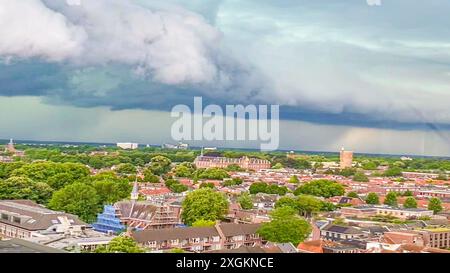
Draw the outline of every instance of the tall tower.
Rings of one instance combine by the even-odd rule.
[[[137,174],[136,173],[136,177],[131,194],[131,198],[130,196],[131,202],[131,207],[130,212],[128,217],[131,217],[133,214],[134,208],[139,196],[139,190],[137,178]]]
[[[132,201],[133,202],[137,201],[139,196],[139,189],[137,179],[137,175],[133,186],[133,188],[131,194],[131,198],[130,198]]]
[[[16,152],[16,148],[15,150],[13,139],[10,139],[10,142],[6,145],[5,152],[14,153]]]
[[[345,150],[343,147],[340,152],[340,167],[341,169],[350,168],[352,167],[353,159],[353,151],[345,151]]]

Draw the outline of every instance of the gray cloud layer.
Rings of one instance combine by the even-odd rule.
[[[410,0],[385,1],[381,7],[369,7],[363,0],[335,1],[330,0],[312,1],[300,0],[260,1],[214,0],[204,1],[172,0],[168,1],[148,0],[81,0],[81,6],[68,6],[64,0],[0,0],[0,74],[0,95],[43,95],[47,102],[72,104],[87,107],[102,105],[117,109],[140,108],[159,109],[182,102],[191,101],[194,94],[203,96],[215,103],[237,102],[276,103],[284,105],[289,118],[302,119],[328,123],[383,124],[434,124],[431,128],[447,127],[450,123],[450,111],[447,105],[450,100],[450,16],[450,2],[443,0],[428,1]]]

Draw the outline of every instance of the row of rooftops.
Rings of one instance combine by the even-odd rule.
[[[270,164],[270,161],[262,159],[256,158],[243,157],[239,158],[216,157],[212,156],[198,156],[195,160],[196,162],[200,162],[204,161],[209,162],[213,162],[228,163],[232,164],[234,163],[238,164],[240,163],[247,162],[251,164]]]
[[[180,239],[180,240],[197,238],[201,238],[222,237],[220,236],[230,237],[244,235],[250,235],[255,234],[260,225],[261,224],[243,224],[225,223],[215,224],[215,227],[197,227],[177,228],[173,228],[153,230],[134,231],[131,235],[137,242],[143,244],[154,241],[167,241]]]
[[[18,227],[26,230],[33,231],[45,230],[54,225],[62,224],[66,221],[72,225],[87,226],[87,224],[80,220],[77,216],[62,212],[50,210],[29,200],[2,200],[0,203],[0,223]]]
[[[352,207],[346,207],[346,209],[351,209],[360,210],[364,211],[364,210],[368,211],[369,210],[377,210],[381,209],[385,210],[400,211],[419,212],[424,212],[429,211],[429,210],[422,208],[405,208],[395,207],[384,205],[371,205],[365,204],[367,205],[363,205]]]

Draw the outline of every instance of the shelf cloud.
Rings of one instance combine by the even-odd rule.
[[[192,103],[192,97],[202,95],[206,102],[218,104],[237,103],[272,103],[281,104],[281,118],[321,123],[364,127],[417,128],[435,131],[450,129],[450,68],[450,19],[448,15],[450,3],[444,0],[428,1],[410,0],[383,1],[381,6],[370,6],[364,1],[250,0],[246,1],[228,0],[98,0],[94,1],[32,0],[0,0],[0,96],[38,96],[50,104],[86,107],[106,106],[114,110],[130,109],[159,110],[167,111],[177,103]]]

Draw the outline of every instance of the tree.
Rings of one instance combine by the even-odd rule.
[[[253,183],[249,188],[250,195],[251,194],[262,193],[266,193],[267,191],[267,187],[268,187],[267,183],[261,182],[255,182],[257,183]]]
[[[145,182],[154,183],[159,183],[160,181],[160,177],[153,174],[153,172],[149,169],[148,168],[143,171],[144,176],[144,180]]]
[[[251,196],[247,193],[243,193],[238,197],[238,201],[242,209],[247,210],[252,209],[253,207],[253,202]]]
[[[196,221],[201,219],[211,221],[221,220],[228,211],[228,201],[224,194],[220,193],[208,188],[202,188],[189,193],[187,195],[185,199],[182,204],[182,218],[185,224],[192,225]]]
[[[409,190],[406,191],[401,195],[406,196],[413,196],[413,192],[412,192]]]
[[[286,194],[288,190],[287,188],[283,186],[279,186],[275,184],[268,185],[267,183],[261,182],[257,182],[252,184],[249,188],[250,195],[251,194],[263,193],[272,194],[284,195]]]
[[[276,194],[281,196],[285,195],[288,191],[287,187],[283,186],[279,186],[275,184],[269,184],[267,188],[267,194]]]
[[[376,170],[377,168],[377,164],[375,162],[371,161],[366,161],[361,164],[363,169],[366,170]]]
[[[151,163],[149,168],[153,174],[157,175],[161,175],[167,173],[170,169],[171,163],[172,163],[170,159],[166,157],[162,156],[156,156],[151,159]]]
[[[75,181],[74,177],[69,173],[60,173],[53,176],[52,176],[47,180],[47,184],[53,188],[53,189],[58,190],[62,188],[67,185],[74,183]]]
[[[165,185],[173,192],[176,193],[180,193],[184,192],[188,190],[188,187],[185,185],[180,183],[179,180],[174,179],[170,178],[165,181]]]
[[[96,215],[99,210],[99,201],[96,190],[93,186],[83,183],[78,182],[67,186],[55,192],[49,202],[48,207],[55,210],[59,210],[74,214],[79,216],[83,221],[91,222],[95,219]]]
[[[335,196],[340,196],[345,194],[345,188],[340,184],[338,182],[324,179],[320,180],[316,180],[303,185],[297,188],[294,193],[296,195],[304,194],[324,197],[327,198]]]
[[[144,251],[143,249],[139,247],[135,241],[132,238],[123,236],[118,236],[110,241],[107,246],[102,246],[96,249],[95,253],[143,253]]]
[[[398,167],[392,167],[390,168],[383,173],[383,176],[389,177],[402,176],[402,169]]]
[[[403,205],[404,208],[417,208],[417,202],[415,198],[413,197],[407,197]]]
[[[240,185],[244,182],[243,181],[241,178],[231,178],[233,179],[228,179],[223,182],[223,186],[227,187],[231,186]]]
[[[225,168],[228,171],[237,172],[246,170],[242,168],[239,165],[235,164],[231,164],[229,165]]]
[[[379,197],[376,193],[372,192],[368,194],[365,201],[366,201],[367,204],[376,205],[380,204]]]
[[[213,183],[203,182],[205,183],[201,183],[199,187],[200,188],[208,188],[213,189],[215,188],[215,184]]]
[[[192,227],[210,227],[214,226],[216,222],[214,221],[207,220],[201,219],[197,220],[192,224]]]
[[[347,195],[347,197],[354,198],[358,198],[359,197],[357,193],[355,192],[349,192]]]
[[[346,169],[342,169],[339,174],[346,177],[351,177],[349,176],[355,175],[356,171],[356,169],[354,168],[344,168]]]
[[[301,195],[295,198],[287,197],[283,197],[278,200],[275,205],[275,208],[290,207],[294,209],[301,215],[307,217],[311,216],[313,213],[321,211],[324,205],[322,201],[313,196],[305,195]]]
[[[184,192],[188,190],[188,187],[186,185],[179,183],[175,183],[177,184],[173,184],[170,188],[171,191],[175,193],[180,193]]]
[[[189,162],[183,162],[175,167],[173,170],[174,175],[177,177],[191,178],[196,169],[195,165]]]
[[[362,172],[356,172],[353,177],[353,181],[362,182],[369,182],[369,178]]]
[[[386,196],[384,202],[385,205],[392,206],[394,207],[398,205],[397,199],[397,195],[396,193],[391,191]]]
[[[311,231],[311,227],[309,223],[303,218],[299,217],[294,209],[289,207],[283,207],[275,209],[271,214],[272,221],[261,225],[257,232],[259,234],[266,240],[272,242],[283,243],[287,243],[289,242],[295,245],[297,245],[305,240],[309,235]]]
[[[133,164],[129,163],[125,163],[118,165],[116,171],[119,174],[128,175],[135,174],[136,172],[136,168]]]
[[[298,184],[300,182],[297,176],[295,175],[294,175],[290,177],[289,182],[290,183],[294,184]]]
[[[198,169],[197,172],[197,177],[200,179],[206,179],[223,180],[224,178],[228,178],[230,177],[228,173],[224,169],[218,168],[209,168],[207,169]]]
[[[99,204],[103,205],[108,204],[112,204],[125,198],[129,196],[132,189],[131,185],[125,180],[118,180],[114,181],[110,180],[101,180],[99,181],[94,181],[91,185],[95,188],[98,198]]]
[[[14,171],[17,169],[19,169],[25,165],[25,163],[24,162],[20,162],[4,163],[0,162],[0,179],[6,179],[10,177],[13,171]]]
[[[436,214],[442,211],[443,209],[441,200],[438,198],[433,197],[433,198],[430,199],[428,205],[428,210],[431,210]]]
[[[51,196],[53,191],[51,187],[45,183],[41,182],[36,182],[26,177],[14,177],[14,176],[4,180],[0,180],[0,199],[10,199],[14,200],[19,199],[26,199],[35,201],[39,203],[45,204],[49,200]]]
[[[277,163],[271,168],[274,169],[282,169],[283,168],[283,164],[279,163]]]

